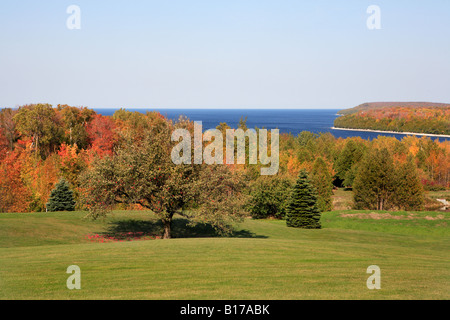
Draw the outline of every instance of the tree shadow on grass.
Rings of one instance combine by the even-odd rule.
[[[136,220],[130,219],[128,220],[122,220],[111,222],[107,231],[102,233],[103,236],[124,240],[131,238],[136,239],[147,237],[155,237],[163,235],[163,225],[161,221]],[[189,220],[182,218],[174,220],[172,224],[171,233],[172,238],[196,238],[219,237],[246,238],[266,238],[268,236],[258,235],[248,230],[233,230],[231,234],[224,236],[217,232],[212,225],[199,223],[192,225],[189,224]]]

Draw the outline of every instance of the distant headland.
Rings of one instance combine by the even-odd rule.
[[[437,136],[450,136],[450,104],[446,103],[418,102],[372,102],[362,104],[352,108],[338,111],[339,117],[335,120],[333,129],[342,129],[365,130],[385,132]]]

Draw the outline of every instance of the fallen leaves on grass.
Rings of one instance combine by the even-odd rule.
[[[389,213],[380,213],[372,212],[370,213],[365,213],[345,214],[341,213],[340,216],[344,218],[372,219],[377,220],[383,219],[406,220],[414,220],[418,219],[433,220],[441,220],[445,219],[445,216],[440,214],[435,217],[427,216],[420,216],[416,214],[412,213],[410,213],[406,215],[393,215]]]
[[[149,240],[154,240],[161,239],[161,236],[157,236],[145,234],[142,232],[128,232],[124,233],[117,233],[113,235],[93,234],[85,235],[85,239],[91,242],[98,242],[102,243],[113,242],[138,241]]]

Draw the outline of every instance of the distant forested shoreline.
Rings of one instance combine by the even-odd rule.
[[[450,135],[450,104],[419,102],[402,103],[396,102],[394,103],[366,103],[351,109],[343,110],[338,112],[341,116],[335,120],[334,124],[335,128],[376,130],[398,132],[409,132],[438,135]]]

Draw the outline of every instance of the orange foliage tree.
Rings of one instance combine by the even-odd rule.
[[[90,148],[89,152],[91,159],[97,156],[101,158],[105,155],[112,155],[115,147],[118,141],[118,137],[114,120],[110,117],[108,117],[97,114],[93,118],[87,126],[87,131],[89,139],[90,144]]]
[[[0,212],[24,212],[28,211],[31,200],[31,195],[29,191],[25,186],[21,177],[21,173],[24,162],[23,152],[19,146],[15,151],[9,151],[4,153],[0,164]]]

